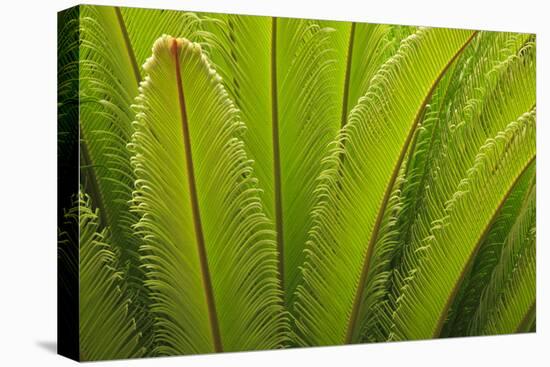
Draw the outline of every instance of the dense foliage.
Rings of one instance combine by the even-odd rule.
[[[71,155],[75,129],[80,133],[80,184],[65,212],[59,243],[60,257],[77,271],[69,249],[79,245],[80,357],[87,360],[264,349],[523,332],[535,330],[535,249],[536,37],[525,34],[294,19],[90,6],[81,6],[66,15],[60,43],[59,155]]]

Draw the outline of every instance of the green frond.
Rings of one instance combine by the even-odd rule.
[[[445,213],[439,221],[434,221],[430,236],[426,237],[416,251],[417,267],[405,276],[408,277],[397,303],[397,308],[393,316],[394,324],[391,340],[412,340],[439,336],[450,306],[469,266],[475,256],[480,244],[518,179],[535,157],[535,114],[534,110],[524,114],[516,121],[510,123],[505,130],[485,142],[478,152],[473,165],[467,172],[467,176],[460,182],[454,193],[445,204]]]
[[[259,186],[263,189],[262,198],[268,218],[274,219],[274,193],[272,127],[271,94],[271,30],[272,22],[270,17],[252,16],[243,16],[219,14],[209,14],[205,16],[206,29],[203,35],[209,47],[209,53],[213,66],[222,79],[223,84],[232,100],[240,111],[240,115],[247,128],[243,138],[248,155],[254,160],[254,172],[259,181]]]
[[[403,210],[403,191],[405,184],[406,161],[404,162],[392,190],[380,225],[371,260],[372,266],[367,276],[362,294],[361,306],[357,318],[357,325],[354,329],[354,335],[350,337],[358,342],[378,342],[387,340],[385,333],[387,322],[385,316],[388,305],[388,293],[390,289],[393,275],[393,263],[395,254],[400,250],[398,221]]]
[[[264,216],[250,160],[246,156],[240,136],[244,127],[216,72],[212,69],[200,46],[187,40],[164,36],[155,42],[152,56],[144,66],[147,75],[142,84],[136,106],[137,118],[130,148],[133,153],[132,162],[137,177],[134,198],[134,210],[141,218],[135,229],[143,237],[142,260],[147,273],[147,283],[153,303],[151,309],[155,319],[155,337],[158,354],[164,355],[279,348],[287,341],[287,318],[282,303],[282,292],[278,278],[275,236],[271,222]]]
[[[387,315],[391,312],[392,294],[399,293],[400,278],[397,270],[407,249],[410,224],[415,216],[416,206],[422,200],[420,188],[424,181],[426,163],[437,148],[437,137],[440,130],[438,118],[440,111],[451,93],[449,91],[452,87],[452,82],[456,82],[457,68],[461,67],[471,52],[472,45],[464,49],[447,68],[436,85],[420,116],[420,121],[409,144],[408,150],[401,163],[399,174],[395,182],[393,190],[385,210],[382,223],[391,223],[390,228],[381,227],[378,242],[382,239],[391,245],[386,259],[382,262],[386,267],[384,287],[384,296],[378,297],[375,308],[366,317],[375,320],[374,324],[365,321],[365,316],[358,317],[366,324],[363,331],[365,341],[374,342],[386,341],[391,322]],[[380,27],[387,27],[384,33],[384,57],[388,59],[402,39],[410,35],[416,28],[405,26],[370,25]],[[375,244],[375,249],[385,246],[383,242]],[[475,42],[479,35],[475,35],[471,42]],[[373,264],[377,264],[380,260],[373,260]],[[387,222],[389,217],[392,222]]]
[[[79,249],[79,279],[80,339],[80,360],[96,360],[140,357],[145,352],[140,343],[140,335],[136,328],[135,322],[129,314],[128,305],[131,301],[125,290],[122,273],[118,268],[118,257],[115,249],[109,242],[109,237],[105,229],[100,228],[97,210],[93,210],[88,196],[80,192],[75,202],[75,206],[66,213],[65,217],[70,227],[78,228],[78,233],[73,234],[77,237],[67,235],[63,246],[74,246]]]
[[[517,53],[528,39],[529,35],[489,32],[479,32],[468,47],[449,69],[438,84],[422,118],[422,122],[411,145],[403,194],[403,209],[398,220],[399,243],[401,244],[395,253],[392,266],[395,279],[389,292],[390,298],[387,319],[391,319],[391,315],[395,310],[395,302],[401,295],[402,280],[416,267],[416,262],[409,260],[416,257],[416,246],[422,246],[414,241],[415,237],[423,238],[426,234],[418,235],[419,222],[425,221],[429,230],[432,219],[426,216],[428,210],[434,210],[427,206],[433,198],[428,196],[438,184],[435,177],[442,176],[441,181],[450,180],[457,186],[460,176],[455,173],[465,170],[475,155],[475,146],[481,145],[482,139],[489,137],[489,132],[477,133],[475,140],[465,140],[471,145],[467,151],[463,149],[465,142],[458,142],[452,139],[454,133],[463,129],[464,121],[468,121],[469,127],[479,130],[483,127],[475,121],[481,117],[472,113],[474,107],[478,109],[485,95],[492,93],[495,83],[488,83],[489,76],[494,73],[495,66],[500,65]],[[447,150],[456,149],[456,159],[463,163],[463,167],[447,169],[441,161],[447,156]],[[388,334],[390,329],[391,321],[387,328]],[[469,131],[470,137],[475,135]]]
[[[401,41],[416,31],[416,27],[362,23],[355,23],[331,21],[320,21],[321,26],[335,29],[330,35],[330,43],[334,49],[336,60],[334,71],[337,77],[336,87],[337,91],[333,95],[334,100],[340,102],[338,106],[338,114],[341,119],[341,127],[346,124],[349,113],[361,97],[367,92],[373,77],[383,64],[398,51]],[[396,252],[397,238],[398,232],[396,228],[398,215],[402,210],[402,195],[404,172],[402,172],[396,181],[386,208],[375,248],[372,262],[375,266],[365,284],[362,313],[358,318],[359,326],[355,328],[356,333],[353,340],[375,341],[382,340],[380,321],[381,314],[385,308],[385,294],[388,290],[391,274],[390,267],[392,254]]]
[[[117,8],[89,6],[80,6],[80,52],[79,56],[80,90],[80,125],[81,181],[84,188],[93,198],[92,202],[99,210],[100,225],[109,228],[111,245],[117,249],[128,287],[128,291],[132,296],[131,311],[143,335],[142,344],[150,351],[152,342],[151,321],[147,308],[149,303],[143,283],[143,272],[140,268],[139,240],[131,227],[139,220],[130,208],[135,177],[129,162],[131,155],[126,146],[130,139],[132,130],[131,125],[134,115],[131,105],[138,94],[140,75],[136,70],[137,64],[127,37],[126,27]]]
[[[405,209],[402,216],[403,223],[409,229],[402,229],[402,243],[410,243],[410,226],[415,223],[416,213],[422,210],[429,176],[435,172],[440,159],[448,149],[454,148],[453,142],[449,140],[449,136],[463,120],[472,121],[474,117],[468,116],[472,109],[492,88],[487,88],[487,80],[493,68],[517,53],[521,45],[515,43],[524,43],[528,36],[524,35],[489,32],[481,32],[473,39],[471,44],[444,76],[438,85],[427,107],[419,128],[407,170],[405,198]],[[469,122],[474,127],[476,122]]]
[[[64,264],[63,268],[63,272],[60,273],[58,278],[62,288],[68,293],[68,299],[73,299],[73,297],[78,297],[72,282],[71,275],[78,275],[78,245],[77,247],[78,228],[74,226],[74,223],[68,222],[65,220],[61,227],[58,230],[58,257],[60,264]]]
[[[104,226],[110,226],[113,243],[121,252],[123,262],[135,259],[137,248],[136,242],[131,232],[131,227],[137,220],[129,210],[129,203],[133,187],[134,175],[129,165],[130,153],[125,149],[131,134],[131,123],[135,117],[130,107],[138,93],[139,80],[133,71],[133,60],[128,56],[127,44],[114,8],[108,7],[82,6],[80,17],[81,44],[80,49],[80,98],[81,180],[85,189],[93,198],[93,202],[100,210],[100,220]]]
[[[442,336],[464,336],[469,335],[469,326],[480,302],[481,295],[489,283],[492,273],[501,259],[501,255],[504,244],[514,227],[515,228],[520,217],[520,213],[524,211],[526,205],[535,206],[534,200],[529,200],[530,193],[534,190],[536,166],[534,161],[519,179],[495,220],[482,243],[476,256],[471,269],[465,277],[454,303],[449,312],[449,319],[443,329]]]
[[[247,152],[253,160],[268,217],[275,222],[280,256],[280,264],[287,305],[291,305],[300,274],[299,268],[304,258],[303,251],[311,221],[309,214],[313,207],[315,182],[321,170],[321,160],[328,151],[327,147],[339,128],[339,113],[337,109],[341,102],[334,99],[334,91],[340,87],[335,76],[335,56],[330,46],[329,37],[332,31],[311,20],[211,14],[205,36],[206,42],[211,46],[210,55],[226,86],[229,94],[241,111],[243,120],[248,128],[243,138]]]
[[[529,331],[534,322],[536,306],[536,189],[534,182],[534,176],[530,176],[531,181],[516,218],[510,219],[514,222],[506,237],[502,246],[498,264],[494,268],[489,277],[469,328],[469,335],[491,335]]]
[[[417,214],[412,222],[405,257],[400,268],[401,279],[414,280],[413,274],[422,266],[426,245],[426,239],[433,237],[432,229],[438,226],[447,215],[447,203],[454,195],[461,181],[474,163],[478,150],[486,140],[496,135],[505,128],[507,124],[531,109],[535,102],[534,79],[535,74],[534,45],[526,36],[519,42],[513,37],[514,42],[505,34],[494,35],[482,35],[476,40],[474,52],[489,53],[487,57],[483,56],[479,58],[480,62],[474,62],[471,67],[473,72],[467,74],[468,78],[459,84],[456,92],[457,100],[452,102],[456,109],[446,109],[445,123],[437,136],[438,146],[425,169],[428,174],[421,189],[426,191],[418,195],[423,199],[418,201]],[[448,305],[442,311],[444,315],[432,315],[431,318],[439,318],[437,331],[438,336],[449,309]],[[512,43],[524,43],[522,47],[508,49],[502,47]],[[395,296],[395,302],[403,302],[404,297],[399,291]],[[418,312],[423,312],[424,306],[417,302]],[[447,302],[453,303],[455,292]],[[427,334],[419,338],[433,337]]]
[[[325,159],[325,166],[316,191],[318,201],[313,214],[314,220],[306,250],[307,256],[303,271],[304,281],[298,289],[298,299],[295,308],[298,326],[306,345],[340,344],[354,341],[356,319],[360,312],[363,286],[372,267],[370,263],[385,207],[389,199],[403,158],[425,103],[435,85],[448,66],[457,56],[475,33],[470,31],[434,29],[421,29],[401,43],[399,51],[385,63],[373,79],[368,91],[351,112],[348,122],[342,130],[330,156]]]

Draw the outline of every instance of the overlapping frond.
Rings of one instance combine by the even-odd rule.
[[[402,278],[414,282],[414,274],[421,265],[425,258],[423,249],[427,248],[425,241],[433,236],[432,229],[440,226],[440,221],[446,217],[447,201],[453,197],[461,181],[467,174],[469,167],[473,166],[478,147],[482,146],[485,141],[504,129],[508,123],[532,108],[534,104],[534,44],[525,36],[523,46],[504,53],[498,45],[487,48],[493,52],[505,54],[502,59],[481,58],[482,62],[473,66],[473,71],[459,87],[460,93],[456,92],[459,99],[456,103],[457,110],[449,110],[446,126],[438,138],[440,145],[428,162],[427,167],[429,174],[425,181],[421,200],[412,224],[408,248],[400,270]],[[431,318],[439,318],[436,329],[432,330],[438,337],[450,307],[448,303],[441,311],[444,315],[432,315]],[[410,302],[399,292],[395,297],[396,303]],[[504,43],[518,43],[516,37],[510,42],[505,35],[498,35],[504,38]],[[427,308],[416,302],[417,312],[422,312]],[[452,304],[457,293],[456,289],[447,301]],[[426,338],[434,336],[427,334],[416,338]],[[479,51],[483,50],[483,43],[478,43]],[[477,246],[474,242],[468,246]],[[462,277],[456,280],[461,283]]]
[[[445,214],[440,221],[434,222],[431,235],[424,239],[422,248],[417,249],[417,257],[421,259],[417,268],[409,274],[409,278],[403,287],[401,297],[394,315],[394,326],[392,339],[408,340],[433,337],[439,335],[446,319],[449,308],[468,269],[478,249],[480,244],[518,179],[534,158],[535,150],[535,111],[530,111],[508,125],[505,130],[485,142],[476,157],[474,165],[468,170],[467,177],[460,182],[454,193],[445,206]],[[437,274],[436,281],[433,274]]]
[[[317,178],[321,172],[321,161],[328,152],[328,145],[334,138],[340,126],[336,108],[339,102],[333,99],[334,83],[333,74],[334,60],[327,42],[329,31],[315,23],[309,23],[303,20],[281,19],[277,31],[277,49],[278,103],[280,162],[281,209],[284,252],[285,289],[287,293],[287,305],[292,305],[295,290],[299,281],[299,268],[304,262],[304,249],[308,234],[307,233],[312,224],[310,213],[315,203],[314,192]]]
[[[65,217],[67,222],[72,222],[69,226],[78,230],[71,235],[67,234],[63,246],[73,246],[79,249],[79,267],[80,347],[80,360],[96,360],[139,357],[143,355],[144,349],[140,342],[140,336],[135,323],[128,310],[128,305],[131,301],[125,290],[122,273],[118,268],[118,256],[114,247],[110,245],[107,230],[100,227],[97,210],[93,210],[88,196],[81,192],[75,201],[75,206],[68,211]]]
[[[136,220],[130,211],[128,203],[131,198],[134,176],[129,164],[130,153],[125,149],[130,137],[133,114],[130,107],[138,92],[138,79],[133,70],[133,61],[129,56],[126,41],[114,8],[110,7],[81,6],[80,19],[81,36],[80,55],[80,104],[81,170],[82,184],[87,192],[93,197],[93,203],[101,210],[100,217],[102,225],[111,227],[113,245],[120,249],[123,261],[135,259],[137,247],[130,228]]]
[[[392,282],[394,259],[400,248],[398,220],[403,210],[403,192],[405,185],[406,162],[404,162],[396,180],[384,211],[371,257],[371,267],[364,283],[364,287],[361,293],[361,299],[356,322],[351,339],[356,342],[377,342],[386,340],[385,335],[387,323],[386,313],[388,300],[387,298]]]
[[[185,40],[165,36],[154,42],[153,55],[144,66],[147,76],[140,88],[141,92],[136,104],[137,118],[130,148],[134,154],[132,162],[137,177],[133,208],[141,217],[136,229],[143,238],[142,255],[148,278],[146,283],[153,301],[151,310],[155,318],[155,338],[158,343],[157,354],[180,354],[278,348],[286,341],[287,324],[277,270],[277,253],[273,227],[263,212],[250,160],[246,156],[240,136],[243,129],[238,113],[199,45]]]
[[[247,125],[247,130],[243,138],[248,155],[254,160],[254,172],[263,191],[262,200],[268,218],[274,219],[274,184],[272,124],[271,81],[271,33],[272,21],[270,17],[227,15],[223,14],[210,14],[205,16],[206,28],[203,35],[209,48],[209,53],[214,67],[221,77],[225,88],[239,110],[243,121]]]
[[[421,29],[403,42],[395,56],[388,60],[375,77],[366,95],[352,111],[348,122],[343,129],[331,154],[325,161],[325,167],[317,189],[318,202],[314,212],[314,221],[307,247],[307,260],[304,266],[304,283],[299,287],[296,308],[299,326],[307,345],[339,344],[352,341],[360,308],[361,294],[373,251],[373,245],[384,214],[379,212],[386,206],[402,160],[424,104],[441,75],[472,37],[474,33],[470,31],[431,29]]]
[[[510,195],[507,199],[479,248],[471,269],[465,278],[454,303],[449,312],[449,319],[444,327],[442,336],[455,336],[478,335],[471,333],[470,325],[479,306],[482,293],[486,290],[495,267],[504,260],[501,256],[504,244],[509,236],[518,225],[517,223],[522,216],[521,214],[527,206],[534,206],[535,202],[530,196],[534,189],[536,166],[534,161],[531,165],[519,179]]]
[[[248,129],[244,137],[245,147],[254,163],[267,215],[275,221],[286,304],[291,304],[299,277],[299,267],[304,259],[303,250],[311,220],[309,214],[313,206],[315,181],[321,170],[321,160],[328,150],[327,146],[336,134],[339,124],[337,107],[341,102],[334,99],[334,93],[339,87],[334,73],[335,56],[328,41],[331,31],[310,20],[212,14],[205,39],[211,47],[210,55],[221,75],[229,93],[242,113],[243,120]]]
[[[471,126],[482,126],[471,121],[477,116],[472,112],[478,110],[484,95],[490,94],[495,83],[487,83],[488,74],[494,73],[493,68],[507,60],[510,56],[515,55],[528,39],[530,35],[488,32],[479,32],[470,45],[449,69],[438,84],[422,118],[422,122],[413,140],[407,164],[404,190],[402,196],[403,208],[398,219],[398,241],[400,245],[395,252],[392,264],[394,280],[389,289],[389,308],[386,312],[391,317],[395,307],[395,301],[400,297],[403,278],[416,267],[415,262],[404,259],[414,258],[415,250],[412,240],[417,231],[418,221],[424,219],[427,204],[426,195],[434,185],[432,178],[439,174],[440,161],[449,149],[461,149],[464,143],[457,143],[449,137],[457,130],[456,125],[462,125],[464,120],[469,121]],[[467,151],[461,152],[460,159],[467,161],[472,161],[476,150],[471,148]],[[386,333],[390,330],[391,321],[386,327]],[[454,180],[460,179],[454,176]]]
[[[501,249],[500,260],[489,276],[473,318],[471,319],[469,331],[469,335],[490,335],[529,331],[534,326],[536,308],[536,188],[533,175],[527,175],[529,182],[523,200],[517,213],[517,217],[512,219],[514,223],[507,234]]]
[[[449,70],[439,83],[427,108],[418,132],[418,136],[408,164],[406,181],[405,202],[405,209],[401,218],[401,242],[407,245],[410,241],[411,230],[417,219],[417,214],[424,209],[426,189],[431,175],[437,173],[437,166],[447,150],[457,148],[449,137],[457,127],[467,121],[475,127],[473,111],[479,110],[484,95],[490,93],[494,87],[494,82],[488,84],[489,74],[497,74],[493,70],[497,65],[501,65],[511,56],[516,54],[524,42],[528,39],[528,35],[487,32],[480,32],[453,66]],[[463,158],[472,160],[476,149],[470,149],[469,156]],[[483,141],[478,138],[479,144]]]
[[[321,26],[334,29],[329,36],[329,41],[334,52],[335,64],[332,69],[336,79],[335,85],[336,89],[332,94],[333,101],[337,104],[336,109],[342,127],[346,124],[349,113],[361,97],[367,92],[374,75],[386,61],[396,53],[402,40],[416,31],[416,27],[360,23],[355,23],[331,21],[319,21]],[[358,317],[358,325],[355,329],[356,333],[353,340],[363,340],[374,341],[381,340],[380,333],[380,318],[384,304],[383,295],[387,290],[391,275],[389,271],[392,255],[396,250],[398,232],[396,228],[398,215],[402,211],[403,181],[405,171],[402,171],[395,183],[382,220],[372,262],[374,266],[368,279],[365,283],[363,294],[361,313]]]

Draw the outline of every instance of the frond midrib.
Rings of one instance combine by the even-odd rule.
[[[271,53],[271,90],[272,134],[273,156],[274,201],[275,223],[277,248],[278,254],[278,265],[281,287],[284,291],[285,287],[284,237],[283,226],[282,191],[281,174],[280,148],[279,133],[279,118],[277,70],[277,18],[272,16]]]
[[[126,26],[121,12],[120,7],[114,7],[117,19],[124,41],[129,60],[132,67],[133,74],[136,80],[136,84],[139,85],[141,78],[140,68],[139,67],[135,55]]]
[[[188,185],[190,196],[193,223],[195,231],[202,280],[204,288],[210,326],[214,350],[221,353],[223,349],[213,290],[208,263],[203,230],[196,186],[195,172],[191,146],[191,141],[188,118],[182,80],[178,41],[172,38],[171,52],[175,63],[175,70],[179,105],[183,136],[183,143],[185,154],[185,162],[187,171]]]
[[[341,129],[346,123],[349,110],[349,99],[350,87],[351,71],[353,56],[354,45],[355,37],[356,23],[352,22],[350,31],[349,40],[346,59],[346,68],[345,72],[344,81],[342,103],[341,123],[340,125]]]

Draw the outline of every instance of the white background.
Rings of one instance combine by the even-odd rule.
[[[0,366],[63,366],[75,363],[55,354],[56,320],[56,12],[77,3],[72,1],[52,0],[1,0],[0,5],[0,293]],[[296,0],[244,1],[131,0],[94,1],[99,4],[144,6],[165,8],[375,22],[531,32],[537,32],[538,64],[538,296],[537,334],[508,336],[292,350],[108,362],[102,365],[115,366],[257,366],[332,365],[391,366],[397,365],[424,366],[532,366],[549,365],[550,356],[549,241],[548,209],[549,205],[548,148],[545,143],[550,139],[548,121],[550,22],[544,0],[485,1],[479,0],[430,1],[424,0],[333,0],[329,2]]]

